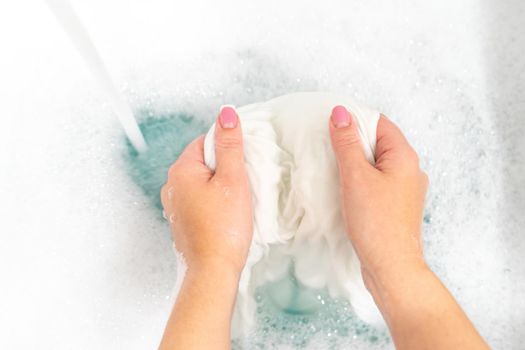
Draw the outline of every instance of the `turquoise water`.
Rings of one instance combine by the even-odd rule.
[[[379,330],[366,324],[357,318],[353,311],[349,302],[345,300],[331,298],[325,290],[316,290],[307,288],[299,284],[291,274],[288,278],[273,284],[269,284],[258,288],[256,295],[257,308],[256,315],[256,322],[257,326],[247,339],[238,339],[234,341],[233,349],[269,349],[278,348],[283,345],[294,348],[302,348],[316,344],[322,344],[323,348],[338,349],[359,346],[367,348],[382,348],[392,342],[385,330]],[[283,293],[283,291],[292,290],[294,295],[289,304],[283,307],[282,303],[276,300],[276,293]]]
[[[256,297],[256,327],[248,337],[234,340],[233,349],[272,349],[284,345],[296,348],[303,348],[314,342],[333,349],[355,345],[368,345],[367,347],[380,348],[390,343],[390,338],[384,330],[376,330],[361,321],[355,316],[348,301],[330,298],[325,290],[312,290],[299,284],[291,271],[289,276],[283,280],[257,288]],[[129,175],[151,201],[151,205],[157,209],[160,217],[162,210],[160,199],[160,188],[165,182],[168,169],[190,142],[199,135],[205,133],[211,124],[185,113],[171,113],[159,114],[149,110],[142,110],[138,115],[139,125],[148,145],[148,151],[138,154],[128,141],[124,157]]]
[[[166,175],[169,167],[178,157],[189,143],[198,136],[206,132],[211,124],[205,122],[185,113],[173,113],[157,114],[149,110],[143,110],[138,113],[139,127],[148,145],[147,151],[139,154],[128,141],[124,156],[129,174],[133,180],[142,190],[151,201],[152,205],[159,209],[160,214],[162,210],[160,198],[160,189],[166,181]]]

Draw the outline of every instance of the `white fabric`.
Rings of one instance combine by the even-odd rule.
[[[351,99],[329,93],[296,93],[276,98],[266,102],[248,105],[237,109],[243,131],[245,164],[252,190],[254,213],[254,235],[247,263],[242,275],[234,318],[234,330],[245,329],[253,324],[255,307],[254,294],[255,288],[266,283],[284,279],[292,265],[298,281],[311,288],[327,288],[332,297],[342,297],[348,299],[358,316],[367,323],[382,324],[382,319],[370,295],[362,282],[359,261],[345,233],[340,207],[338,172],[330,141],[328,126],[331,109],[336,105],[344,105],[356,118],[366,158],[373,164],[376,139],[376,128],[380,113],[354,103]],[[211,169],[215,169],[214,133],[216,128],[213,124],[205,139],[205,162]]]

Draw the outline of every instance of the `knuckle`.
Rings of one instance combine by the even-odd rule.
[[[175,162],[169,167],[168,171],[168,175],[170,178],[175,176],[177,174],[178,170],[178,166],[177,162]]]
[[[362,182],[362,177],[359,172],[353,171],[347,171],[342,173],[341,186],[342,184],[343,189],[349,188],[353,185],[358,184]]]
[[[353,132],[349,132],[351,133],[342,133],[335,136],[334,141],[334,145],[336,149],[345,149],[353,147],[360,144],[360,140],[358,136]]]
[[[168,198],[167,191],[168,191],[167,187],[168,185],[166,184],[162,186],[160,193],[161,205],[162,203],[163,207],[166,207],[167,203],[166,202]]]
[[[242,144],[242,139],[238,138],[228,137],[225,137],[221,138],[217,138],[215,147],[221,149],[227,150],[232,149],[237,149],[241,148]]]
[[[421,169],[420,173],[420,177],[422,182],[425,186],[428,186],[429,182],[429,178],[427,174],[423,171]]]
[[[340,175],[341,177],[341,183],[345,189],[346,188],[356,184],[361,184],[365,182],[368,174],[364,166],[361,162],[357,162],[352,164],[346,164],[341,167]]]
[[[404,171],[406,173],[414,175],[418,174],[419,171],[420,173],[419,161],[419,157],[415,151],[411,148],[404,152],[400,158],[400,163],[401,167]]]
[[[413,148],[409,148],[405,155],[407,160],[412,164],[419,165],[419,157],[417,153]]]
[[[186,172],[182,169],[184,166],[184,161],[182,161],[179,159],[169,167],[168,172],[168,179],[176,179],[180,178],[181,175],[185,173]]]

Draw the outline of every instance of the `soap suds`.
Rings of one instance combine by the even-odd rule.
[[[344,231],[344,225],[340,210],[338,171],[328,134],[328,122],[332,107],[343,104],[353,115],[359,131],[365,156],[373,164],[379,113],[359,105],[347,97],[329,93],[312,92],[286,95],[264,102],[243,106],[237,110],[242,123],[245,165],[251,186],[254,211],[254,235],[246,266],[242,273],[233,323],[234,335],[249,331],[253,324],[255,313],[255,288],[286,278],[290,264],[293,274],[302,285],[317,289],[326,288],[331,296],[345,299],[350,302],[358,316],[367,322],[377,325],[384,325],[381,316],[362,280],[359,261]],[[215,149],[215,123],[206,136],[204,144],[204,156],[206,164],[212,169],[216,168]]]
[[[192,116],[193,120],[179,129],[166,127],[168,146],[182,149],[191,135],[206,131],[223,103],[240,106],[297,91],[335,91],[370,104],[399,124],[421,157],[422,165],[430,178],[423,236],[427,259],[494,349],[521,349],[525,341],[524,225],[523,150],[524,35],[524,3],[518,0],[481,2],[473,0],[428,2],[400,1],[344,2],[340,1],[302,2],[299,16],[296,2],[257,2],[235,1],[229,7],[211,1],[73,1],[118,86],[123,87],[128,98],[144,124],[154,123],[156,117]],[[11,8],[0,12],[3,44],[0,91],[3,116],[0,143],[0,205],[2,214],[0,268],[3,280],[0,304],[1,348],[41,348],[45,349],[108,348],[144,349],[157,347],[171,303],[170,296],[177,272],[167,223],[153,204],[166,173],[154,174],[156,181],[146,182],[152,196],[142,194],[121,155],[127,153],[118,123],[74,50],[42,2],[34,2],[30,12],[24,2],[4,2]],[[284,339],[289,320],[279,313],[275,327],[264,327],[264,318],[257,330],[264,338],[245,339],[245,348],[288,349],[300,347]],[[352,326],[347,337],[320,330],[305,349],[376,349],[377,343],[355,343]],[[299,333],[307,332],[309,325],[294,323]],[[34,330],[34,337],[26,337],[27,329]],[[172,153],[166,163],[178,155]]]

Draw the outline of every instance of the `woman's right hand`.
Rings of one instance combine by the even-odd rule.
[[[453,297],[427,266],[423,258],[421,238],[421,227],[424,201],[428,183],[427,177],[420,169],[417,155],[398,128],[384,116],[380,117],[377,128],[376,163],[372,167],[365,158],[356,124],[344,107],[338,106],[333,109],[330,125],[330,132],[340,174],[342,207],[347,233],[360,259],[364,282],[385,318],[397,349],[413,350],[418,349],[488,349],[488,347]]]
[[[428,181],[426,174],[420,170],[418,157],[397,126],[384,116],[380,117],[377,128],[376,161],[375,167],[365,159],[355,120],[343,106],[337,106],[333,109],[330,124],[330,133],[339,169],[341,190],[342,207],[347,233],[359,257],[366,285],[370,289],[371,279],[376,279],[402,266],[424,266],[421,242],[421,227],[424,202]]]

